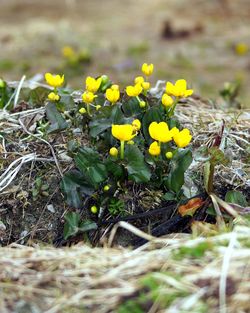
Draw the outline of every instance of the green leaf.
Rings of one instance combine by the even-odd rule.
[[[21,98],[28,102],[32,107],[36,106],[36,105],[40,106],[40,104],[44,102],[47,98],[49,91],[47,88],[41,87],[37,87],[33,89],[27,88],[22,88],[21,93]]]
[[[138,183],[144,183],[149,181],[151,176],[150,168],[147,165],[144,160],[144,157],[142,153],[137,146],[133,145],[127,145],[125,151],[125,158],[127,159],[128,163],[126,166],[129,176],[131,179]]]
[[[61,113],[59,113],[54,103],[51,103],[49,102],[46,107],[46,113],[47,117],[51,123],[51,124],[48,130],[48,133],[50,133],[66,129],[68,126],[68,124],[64,118]]]
[[[117,105],[113,105],[115,106],[111,106],[103,107],[102,110],[99,115],[94,118],[89,124],[90,131],[90,135],[95,138],[106,130],[110,128],[112,124],[119,124],[123,122],[123,115],[119,106]]]
[[[97,224],[94,222],[87,220],[80,222],[80,217],[79,213],[73,212],[68,212],[65,216],[65,221],[63,234],[64,236],[65,241],[66,240],[70,237],[75,235],[79,232],[84,232],[97,229]]]
[[[248,204],[246,198],[241,192],[234,190],[230,191],[229,190],[226,194],[225,199],[226,202],[237,204],[243,207],[246,207]]]
[[[100,159],[99,153],[90,148],[85,147],[80,149],[80,150],[75,157],[75,161],[76,165],[81,172],[88,183],[95,188],[97,188],[99,183],[100,183],[107,179],[107,171],[105,166]]]
[[[110,157],[109,156],[105,162],[105,165],[107,169],[107,171],[117,179],[122,178],[120,177],[124,176],[124,170],[123,166],[117,163],[117,160],[114,160]]]
[[[171,201],[176,200],[176,198],[175,194],[171,192],[168,192],[164,194],[162,198],[167,201]]]
[[[97,225],[95,222],[87,220],[86,220],[82,222],[81,222],[78,229],[79,231],[84,232],[92,230],[96,230],[98,226]]]
[[[166,186],[171,190],[177,193],[180,191],[184,183],[184,174],[190,165],[192,161],[192,154],[190,150],[186,149],[182,150],[179,150],[175,155],[171,161],[171,169],[166,181]]]
[[[139,105],[138,100],[136,97],[132,97],[127,101],[122,104],[122,109],[126,117],[130,117],[137,116],[138,119],[138,114],[142,113],[142,110]]]
[[[217,147],[213,147],[209,149],[210,159],[210,163],[214,165],[222,164],[223,165],[228,165],[230,162],[229,158],[224,154],[224,152]]]
[[[64,90],[59,90],[60,99],[60,103],[63,109],[63,111],[69,111],[74,109],[75,107],[75,103],[70,93]]]
[[[90,195],[94,192],[94,189],[88,184],[83,176],[80,172],[76,170],[72,170],[72,171],[67,172],[64,176],[61,182],[61,188],[66,198],[67,204],[70,206],[77,208],[81,208],[83,201],[83,194]]]
[[[78,228],[79,223],[80,221],[80,217],[79,213],[73,212],[68,212],[65,216],[65,221],[63,234],[65,239],[67,240],[70,236],[76,235],[79,229]]]

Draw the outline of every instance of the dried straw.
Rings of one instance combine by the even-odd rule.
[[[0,309],[1,313],[20,312],[44,312],[48,313],[67,312],[117,312],[118,308],[125,303],[128,298],[136,300],[139,291],[144,292],[142,280],[150,274],[159,284],[159,293],[166,298],[171,294],[176,295],[172,302],[163,305],[158,299],[151,299],[147,312],[200,312],[201,307],[206,308],[207,312],[249,312],[250,306],[249,300],[250,288],[250,250],[249,245],[250,227],[236,226],[234,232],[221,234],[208,238],[193,238],[187,234],[151,242],[135,250],[120,248],[92,248],[83,244],[68,248],[57,249],[50,247],[26,247],[15,244],[0,249]],[[175,256],[183,249],[191,249],[196,252],[201,245],[206,245],[206,253],[201,257],[184,254],[182,259]]]

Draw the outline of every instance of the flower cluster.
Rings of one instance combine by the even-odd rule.
[[[169,130],[168,124],[165,122],[156,123],[158,122],[152,122],[149,126],[149,133],[151,137],[151,138],[155,140],[150,146],[149,148],[149,152],[152,156],[156,156],[160,155],[161,151],[161,143],[166,143],[171,141],[173,139],[178,148],[183,148],[187,146],[190,142],[192,138],[192,137],[189,130],[184,128],[181,132],[178,128],[174,127],[173,128]],[[166,157],[171,158],[169,153],[167,152],[168,153]]]
[[[126,88],[126,92],[129,97],[138,97],[143,91],[145,95],[150,88],[150,82],[146,81],[146,80],[143,76],[139,76],[134,79],[134,85],[127,86]],[[143,63],[141,70],[143,74],[147,77],[151,75],[152,75],[154,69],[154,65],[152,64]]]
[[[61,76],[57,74],[58,75],[53,75],[50,73],[46,73],[45,75],[45,79],[48,85],[49,85],[52,87],[54,87],[54,91],[49,93],[48,98],[51,101],[59,101],[60,99],[60,95],[59,97],[57,88],[62,86],[64,83],[64,75]]]
[[[182,186],[184,182],[184,174],[193,159],[191,149],[186,148],[193,138],[188,128],[183,129],[176,118],[172,118],[175,108],[179,101],[192,95],[193,89],[188,89],[186,80],[180,79],[173,83],[167,81],[164,89],[153,92],[149,78],[153,74],[154,68],[153,64],[144,63],[141,67],[141,74],[135,77],[132,85],[127,86],[124,93],[118,85],[112,82],[105,74],[96,78],[88,76],[85,81],[85,88],[81,96],[81,101],[74,99],[69,91],[58,89],[64,85],[64,76],[48,74],[44,75],[48,84],[55,89],[48,94],[48,99],[55,102],[60,100],[60,104],[56,106],[58,110],[58,120],[64,119],[68,123],[53,124],[53,131],[58,125],[58,129],[65,129],[66,125],[71,123],[78,128],[82,128],[84,132],[88,132],[89,138],[89,143],[94,143],[94,148],[75,145],[73,155],[78,172],[71,172],[70,176],[66,176],[65,184],[72,178],[75,185],[74,175],[78,175],[76,181],[93,190],[93,204],[89,210],[94,214],[99,214],[99,208],[107,206],[114,195],[118,185],[121,186],[131,180],[137,183],[149,183],[151,188],[158,188],[180,195]],[[81,194],[73,198],[69,187],[64,190],[71,205],[81,206],[77,201],[83,198]],[[64,104],[65,94],[70,98],[70,105]],[[65,53],[70,55],[72,51],[66,49]],[[54,108],[50,104],[47,109]],[[79,187],[79,192],[84,189]]]
[[[191,89],[187,89],[187,85],[186,80],[182,79],[178,79],[173,85],[171,82],[167,82],[165,92],[162,96],[162,104],[165,108],[169,114],[169,116],[172,116],[176,105],[178,102],[180,98],[186,98],[192,95],[193,94],[193,90]],[[175,97],[175,100],[172,98]]]
[[[120,141],[121,148],[120,150],[120,154],[122,160],[124,157],[124,146],[125,142],[128,142],[132,140],[137,134],[141,127],[141,123],[140,120],[136,119],[130,124],[118,125],[113,124],[111,130],[111,132],[113,136],[114,137]],[[114,147],[113,146],[110,150],[110,155],[115,156],[117,156],[118,152],[116,153],[114,149],[117,149]]]

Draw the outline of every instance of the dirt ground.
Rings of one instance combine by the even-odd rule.
[[[107,0],[103,1],[93,0],[38,1],[34,0],[1,0],[0,21],[0,75],[9,80],[19,80],[24,73],[29,78],[36,74],[48,71],[63,71],[69,79],[70,84],[77,88],[82,88],[83,76],[87,74],[97,75],[105,73],[111,76],[113,80],[125,84],[132,80],[131,75],[136,75],[139,64],[145,61],[152,62],[156,65],[156,71],[153,79],[174,79],[182,77],[186,78],[198,93],[205,97],[217,98],[226,81],[239,81],[242,85],[240,97],[243,106],[250,106],[249,98],[250,68],[250,51],[240,55],[236,53],[234,47],[239,43],[250,45],[249,31],[250,27],[250,2],[246,0],[191,0],[146,0],[128,1]],[[82,65],[72,70],[65,68],[61,50],[64,45],[70,45],[77,49],[84,49],[90,51],[92,58],[92,63],[88,65]]]
[[[246,43],[250,48],[250,3],[246,0],[232,1],[178,0],[153,0],[124,1],[106,0],[102,2],[95,0],[78,1],[74,0],[62,1],[0,0],[0,76],[7,80],[20,80],[23,74],[29,78],[39,73],[48,71],[65,73],[70,85],[83,90],[84,76],[92,75],[108,74],[114,81],[123,85],[132,81],[134,76],[139,74],[138,69],[143,62],[154,62],[155,72],[152,78],[152,82],[158,79],[170,80],[183,77],[193,86],[196,94],[204,98],[215,99],[219,98],[219,91],[226,81],[239,81],[243,84],[240,96],[242,106],[250,108],[250,91],[248,87],[250,82],[250,51],[241,56],[236,53],[234,47],[237,43]],[[31,162],[24,167],[12,185],[0,195],[0,214],[7,228],[0,238],[5,245],[14,241],[25,243],[33,238],[52,243],[62,232],[64,214],[67,209],[58,186],[60,179],[54,163]],[[40,157],[51,156],[49,148],[43,143],[37,146],[35,142],[28,146],[30,151],[25,151],[22,142],[27,136],[21,132],[13,132],[6,140],[14,143],[7,148],[10,154],[9,163],[22,154],[36,152]],[[92,61],[73,68],[66,66],[61,51],[67,44],[79,50],[85,49],[90,52]],[[32,200],[32,193],[36,187],[36,177],[41,177],[46,185],[49,186],[48,194]],[[222,118],[215,119],[208,108],[208,113],[212,133],[217,131]],[[50,141],[58,154],[63,146],[59,137]],[[200,116],[196,118],[198,127],[199,127]],[[193,106],[201,104],[198,100]],[[188,124],[190,119],[186,113]],[[194,126],[193,131],[199,132]],[[239,186],[243,191],[245,187]],[[244,146],[241,151],[246,151]]]

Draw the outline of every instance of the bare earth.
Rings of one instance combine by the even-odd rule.
[[[203,0],[153,0],[122,1],[106,0],[101,2],[97,0],[38,1],[26,0],[21,1],[13,0],[1,0],[0,21],[0,75],[9,80],[18,80],[24,73],[29,77],[39,72],[43,73],[50,70],[68,71],[62,67],[63,62],[61,50],[64,45],[71,45],[78,49],[86,48],[91,51],[93,62],[88,66],[83,66],[71,75],[70,82],[74,87],[82,88],[83,77],[87,74],[98,75],[104,73],[109,74],[113,80],[125,84],[132,80],[133,75],[138,74],[138,67],[143,61],[153,62],[156,66],[155,79],[173,79],[184,77],[192,84],[197,93],[205,97],[216,98],[225,81],[232,81],[239,80],[242,84],[241,98],[243,106],[249,106],[250,60],[250,52],[241,56],[236,54],[233,47],[238,43],[242,42],[250,46],[250,2],[246,0],[213,0],[209,1]],[[174,35],[170,38],[162,39],[162,31],[167,20],[171,25]],[[178,35],[184,32],[184,36]]]

